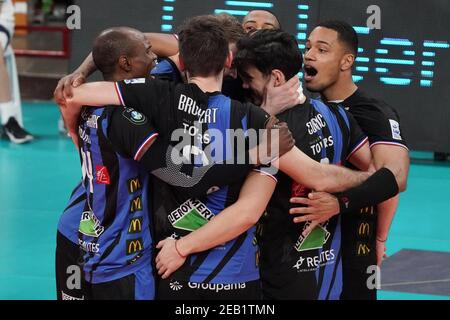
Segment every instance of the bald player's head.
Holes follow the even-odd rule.
[[[151,45],[143,33],[135,29],[127,27],[116,27],[104,30],[95,40],[92,53],[94,62],[105,78],[109,78],[118,73],[125,73],[130,77],[145,77],[154,66],[156,57],[151,50]]]
[[[251,33],[256,30],[265,29],[281,29],[281,25],[276,15],[270,11],[266,10],[251,10],[244,18],[242,24],[243,28],[246,33]]]

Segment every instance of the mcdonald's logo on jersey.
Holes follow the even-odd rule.
[[[371,225],[367,222],[360,222],[358,229],[358,235],[361,237],[369,237],[371,233]]]
[[[126,241],[126,253],[127,255],[131,255],[141,251],[144,250],[143,242],[142,238],[139,238],[135,239],[131,239]]]
[[[138,233],[142,231],[143,217],[137,217],[139,218],[135,218],[131,219],[129,226],[128,231],[129,234]]]
[[[368,256],[371,251],[371,250],[366,243],[360,243],[360,241],[357,245],[357,255],[360,256]]]
[[[142,211],[143,209],[142,205],[142,201],[141,196],[138,196],[138,197],[132,200],[131,199],[130,208],[130,213],[133,213],[137,211]]]
[[[142,189],[142,185],[140,180],[139,177],[137,177],[135,178],[130,179],[127,181],[127,185],[129,193],[132,194],[141,189]]]
[[[360,213],[363,214],[373,215],[375,213],[374,208],[373,206],[369,206],[369,207],[362,208],[360,209]]]

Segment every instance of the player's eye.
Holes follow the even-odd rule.
[[[247,33],[255,31],[257,29],[253,26],[249,26],[245,28],[245,29]]]

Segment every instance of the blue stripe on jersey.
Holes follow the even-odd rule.
[[[152,69],[150,74],[155,76],[162,75],[169,75],[169,79],[167,80],[172,81],[178,83],[182,82],[179,71],[175,69],[171,62],[167,59],[162,59],[164,60],[159,61],[157,65]]]
[[[87,191],[88,203],[90,208],[96,213],[104,213],[106,205],[106,201],[94,201],[93,196],[94,194],[96,199],[106,199],[106,184],[99,184],[95,183],[96,173],[96,165],[103,165],[103,161],[101,151],[94,147],[99,145],[98,135],[92,133],[96,129],[91,129],[91,133],[89,136],[91,140],[91,149],[84,143],[85,152],[89,152],[92,157],[92,161],[93,187],[93,194],[90,194],[89,185],[85,185]],[[97,108],[92,114],[100,117],[105,109],[103,108]],[[102,122],[102,125],[106,125],[107,123],[105,118]]]
[[[339,105],[338,108],[338,110],[342,117],[344,119],[348,129],[351,130],[349,121],[348,116],[341,105]]]
[[[342,132],[336,117],[331,111],[328,106],[327,106],[320,101],[314,99],[310,99],[311,103],[317,111],[317,112],[321,113],[325,120],[329,129],[331,134],[333,137],[334,156],[332,162],[333,164],[337,164],[341,162],[342,151],[343,145],[343,139]],[[322,150],[326,152],[325,148]]]
[[[154,300],[156,288],[155,287],[155,283],[152,279],[153,277],[152,272],[152,268],[148,267],[149,266],[145,266],[134,274],[135,279],[134,289],[135,287],[135,293],[134,300]]]
[[[247,118],[247,114],[242,120],[242,127],[245,133],[246,131],[247,133],[248,128],[247,127],[248,120]]]
[[[151,75],[166,74],[173,73],[173,68],[169,61],[166,59],[162,59],[164,60],[159,61],[157,65],[151,70]]]
[[[245,238],[238,251],[234,253],[232,257],[217,274],[216,276],[209,281],[209,283],[220,283],[224,284],[235,283],[242,283],[252,281],[259,279],[259,271],[256,262],[256,256],[257,252],[256,248],[253,244],[253,236],[257,230],[255,226],[247,230]],[[237,238],[233,240],[229,241],[223,246],[219,246],[210,250],[206,259],[194,274],[190,277],[189,282],[202,283],[209,277],[212,270],[214,270],[232,249],[233,245],[237,242]],[[195,261],[195,256],[192,261]]]
[[[337,263],[337,268],[335,277],[334,282],[331,289],[330,294],[328,298],[330,300],[340,300],[341,292],[342,294],[343,285],[342,264],[342,256],[341,254],[339,260]],[[339,227],[340,229],[340,225],[339,223]]]
[[[93,193],[90,187],[89,178],[85,179],[86,193],[89,198],[92,211],[96,218],[104,229],[102,233],[96,236],[79,234],[83,242],[94,244],[98,245],[98,252],[87,252],[84,256],[84,264],[83,268],[86,275],[86,280],[92,283],[99,283],[116,280],[135,272],[144,266],[150,266],[152,241],[149,228],[150,223],[148,190],[149,186],[149,174],[138,165],[133,159],[122,157],[111,148],[105,134],[109,124],[108,117],[104,117],[99,125],[98,129],[92,127],[88,128],[86,123],[82,122],[80,126],[89,133],[90,144],[85,141],[82,144],[82,150],[91,160],[91,174]],[[109,181],[97,181],[98,169],[105,170],[104,174],[109,175]],[[93,110],[92,115],[103,116],[104,108]],[[140,240],[140,245],[134,241]]]
[[[197,283],[204,282],[208,279],[209,283],[238,283],[251,281],[259,279],[259,273],[256,263],[256,253],[257,249],[253,242],[253,238],[256,228],[254,227],[246,232],[244,239],[240,238],[235,239],[208,251],[206,257],[202,263],[189,279],[189,281]],[[222,134],[223,139],[214,139],[211,143],[212,147],[215,152],[213,155],[213,161],[220,161],[229,159],[232,154],[231,141],[227,137],[227,131],[230,127],[231,107],[231,99],[220,94],[209,97],[209,109],[217,108],[216,121],[208,124],[208,130],[216,130]],[[217,191],[205,197],[204,203],[215,215],[220,213],[226,207],[229,190],[229,186],[225,186]],[[224,259],[229,259],[215,276],[211,276],[214,270],[222,263]],[[197,261],[198,255],[193,255],[189,261],[193,262]],[[232,247],[236,244],[240,244],[238,250],[234,253],[235,248]],[[247,123],[243,123],[243,128],[247,130]],[[242,239],[242,243],[237,241]]]
[[[216,95],[209,98],[209,102],[208,109],[211,109],[215,108],[220,110],[217,114],[216,122],[208,123],[208,130],[218,130],[221,134],[222,139],[215,139],[211,143],[210,147],[214,149],[213,160],[215,162],[223,161],[231,157],[231,146],[230,141],[226,141],[225,139],[227,136],[227,131],[230,127],[231,105],[231,101],[228,97],[221,95]]]
[[[336,258],[336,263],[323,267],[325,268],[319,295],[319,300],[324,300],[326,299],[335,300],[339,299],[342,288],[342,272],[341,259],[337,259],[341,250],[341,232],[340,217],[338,217],[336,228],[334,232],[330,249],[334,250],[334,254]],[[334,156],[332,160],[332,164],[340,164],[343,150],[343,139],[342,130],[335,114],[331,111],[329,107],[319,100],[311,99],[311,103],[314,107],[323,116],[333,138],[333,142]],[[315,273],[317,281],[319,280],[319,275],[321,268],[318,268]],[[349,126],[348,118],[343,116],[348,126]],[[334,271],[336,270],[335,278],[333,283],[332,283]],[[322,253],[323,249],[319,249],[319,254]],[[326,148],[323,148],[323,152],[326,152]]]
[[[330,291],[331,282],[333,278],[334,269],[338,268],[337,271],[341,270],[339,267],[341,264],[341,258],[337,262],[337,263],[325,266],[324,276],[320,290],[319,296],[319,300],[323,300],[327,299],[327,296]],[[340,215],[338,218],[336,229],[334,233],[330,250],[334,250],[334,254],[337,261],[341,248],[341,230]],[[340,294],[342,290],[342,273],[337,274],[333,284],[333,288],[331,288],[331,292],[333,292],[335,296],[329,295],[328,299],[335,300],[339,299]]]
[[[59,220],[57,230],[69,240],[74,243],[78,245],[78,231],[81,215],[85,207],[86,202],[85,199],[81,201],[76,204],[73,203],[81,197],[85,196],[85,190],[84,185],[80,182],[74,190],[69,200],[68,204],[64,210]]]

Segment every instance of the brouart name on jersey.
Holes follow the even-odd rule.
[[[216,123],[216,117],[218,108],[213,108],[203,109],[198,106],[196,101],[189,97],[185,95],[181,94],[180,99],[178,105],[178,111],[182,111],[194,116],[198,117],[198,122],[203,123]]]

